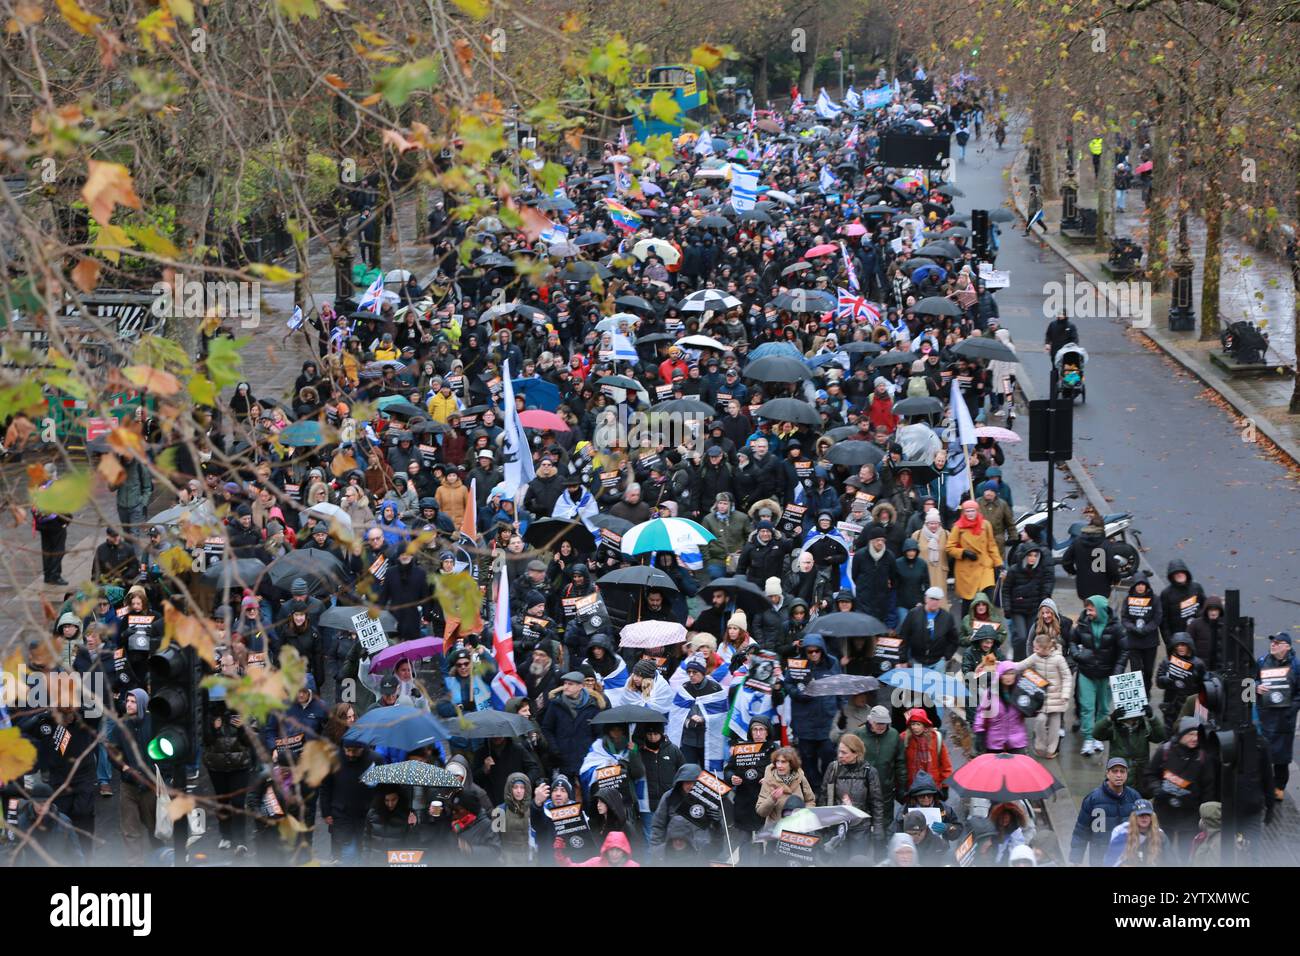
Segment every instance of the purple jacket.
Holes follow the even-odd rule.
[[[1001,676],[1008,671],[1016,671],[1016,664],[1012,661],[998,661],[994,685],[990,692],[983,695],[974,723],[974,733],[985,733],[985,749],[990,752],[1001,752],[1028,747],[1028,736],[1023,715],[1017,710],[1001,700],[998,689]]]

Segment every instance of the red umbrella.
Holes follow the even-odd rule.
[[[1148,160],[1140,164],[1133,170],[1136,175],[1141,175],[1153,170],[1153,162]]]
[[[866,227],[860,223],[856,222],[852,222],[845,225],[839,230],[841,234],[852,237],[864,235],[867,231]]]
[[[986,798],[995,803],[1019,800],[1045,798],[1063,786],[1049,770],[1027,755],[997,753],[982,755],[963,765],[950,779],[951,784],[961,795]]]
[[[537,409],[530,409],[519,414],[519,421],[525,427],[542,430],[550,429],[556,431],[570,431],[569,427],[561,417],[553,412]]]
[[[804,255],[804,259],[831,255],[838,251],[838,247],[835,244],[825,243],[810,248]]]

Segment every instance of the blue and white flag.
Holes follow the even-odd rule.
[[[605,739],[602,735],[594,741],[580,768],[579,776],[583,791],[588,796],[593,795],[593,784],[596,779],[596,772],[607,767],[615,767],[622,763],[626,768],[627,749],[617,754],[612,754],[606,749]],[[628,778],[639,809],[642,813],[651,813],[653,808],[649,806],[648,792],[645,777],[634,779]]]
[[[926,80],[927,76],[926,72],[922,66],[918,64],[914,74],[914,80],[918,82],[923,82]]]
[[[703,554],[696,548],[689,551],[681,551],[677,552],[677,558],[679,563],[688,570],[695,571],[703,570],[704,566]]]
[[[694,150],[695,155],[706,156],[710,156],[714,154],[711,135],[706,131],[698,137]]]
[[[856,110],[861,109],[862,99],[859,93],[850,86],[844,95],[844,104],[851,109]]]
[[[504,404],[502,441],[504,486],[508,495],[513,499],[520,486],[536,477],[530,447],[519,419],[508,360],[503,363],[502,379]]]
[[[873,90],[864,91],[861,95],[862,108],[867,110],[885,108],[891,101],[895,90],[887,85]]]
[[[549,227],[538,234],[539,239],[549,245],[563,242],[568,239],[570,232],[567,226],[560,224],[553,224]]]
[[[384,283],[382,270],[367,289],[362,298],[358,304],[358,311],[372,311],[378,307],[383,290]]]
[[[945,483],[947,504],[950,509],[957,510],[960,506],[962,500],[972,488],[969,462],[967,456],[969,447],[977,444],[978,439],[974,432],[974,426],[968,409],[960,391],[959,383],[955,379],[951,385],[950,402],[956,440],[959,446],[964,446],[953,450],[949,457],[949,462],[958,464],[961,470],[950,473]]]
[[[628,336],[614,331],[611,335],[613,356],[616,361],[638,362],[639,357],[634,346]]]
[[[824,119],[833,120],[839,116],[844,108],[831,101],[824,86],[820,90],[814,109],[818,116]]]
[[[626,684],[630,673],[625,660],[617,654],[612,656],[616,663],[615,669],[602,679],[597,672],[597,678],[601,683],[602,689],[607,695],[614,690],[623,688]],[[588,659],[584,659],[584,663],[588,664],[592,662]]]
[[[951,409],[958,442],[964,446],[973,446],[978,444],[978,437],[975,432],[975,427],[967,405],[962,396],[959,383],[955,378],[951,384],[950,395]]]
[[[821,533],[815,525],[806,533],[802,546],[802,550],[810,550],[813,545],[824,538],[835,541],[842,545],[849,556],[840,566],[840,589],[855,591],[855,587],[850,572],[851,558],[853,547],[841,531],[834,527],[829,532]]]
[[[287,325],[290,330],[295,331],[301,329],[305,321],[303,313],[300,305],[295,305],[294,310],[291,316],[287,321]]]
[[[776,713],[770,693],[742,685],[736,692],[728,723],[724,729],[744,741],[748,741],[750,727],[754,719],[759,717],[774,718]]]
[[[721,771],[723,760],[723,724],[728,708],[728,691],[724,688],[698,697],[692,697],[682,689],[678,689],[672,702],[673,706],[668,718],[667,735],[674,744],[680,747],[686,721],[692,710],[698,707],[704,717],[705,769],[715,773]],[[678,673],[684,673],[684,668],[680,668]]]
[[[734,209],[741,212],[751,210],[755,207],[758,193],[758,173],[732,164],[732,187],[731,204]]]
[[[557,499],[553,509],[551,517],[568,520],[581,520],[588,530],[595,534],[599,530],[591,521],[599,512],[598,504],[590,491],[583,487],[576,503],[570,496],[569,490],[566,488]]]
[[[667,718],[671,715],[676,689],[661,675],[656,673],[648,693],[632,689],[628,684],[626,671],[618,687],[611,688],[609,682],[611,678],[605,678],[604,690],[611,706],[631,705],[648,707],[662,714]]]
[[[837,178],[828,164],[823,166],[819,175],[819,187],[822,193],[826,194],[834,191],[838,182]]]

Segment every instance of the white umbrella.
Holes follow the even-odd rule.
[[[627,313],[618,313],[601,320],[595,327],[596,331],[604,332],[608,331],[612,332],[617,331],[619,325],[624,322],[630,325],[635,325],[641,321],[640,317]]]
[[[665,265],[674,265],[680,260],[681,254],[675,247],[665,240],[657,238],[649,238],[637,242],[632,249],[632,255],[643,261],[650,255],[657,255],[664,261]]]
[[[705,348],[720,351],[728,351],[729,348],[717,340],[705,335],[698,334],[696,335],[687,336],[674,343],[679,347],[684,347],[696,349],[700,349]]]
[[[212,523],[217,519],[210,503],[206,498],[187,504],[179,504],[156,515],[151,519],[151,523],[163,525],[178,524],[183,520],[195,525],[203,526]]]
[[[698,552],[702,546],[714,540],[714,535],[701,525],[689,519],[675,518],[655,518],[637,525],[625,532],[621,542],[622,553],[634,555],[662,551],[681,553]]]
[[[687,637],[687,629],[680,623],[668,621],[643,621],[630,624],[620,630],[620,647],[641,648],[654,648],[684,643]]]
[[[612,163],[618,163],[625,164],[630,162],[631,160],[629,156],[622,154],[616,154],[608,157],[607,162]]]
[[[384,279],[385,283],[392,282],[398,282],[405,283],[411,278],[412,274],[409,270],[403,269],[395,269],[387,272]]]
[[[740,306],[741,301],[719,289],[704,289],[690,294],[682,302],[681,310],[698,312],[713,311],[723,311]]]
[[[346,532],[351,533],[353,529],[352,519],[343,509],[336,505],[327,502],[323,502],[314,505],[308,509],[307,514],[321,518],[332,524],[336,523],[344,528]]]
[[[727,179],[727,171],[723,169],[718,169],[704,169],[697,171],[694,177],[704,179]]]
[[[553,244],[548,247],[548,255],[558,258],[578,257],[581,253],[581,249],[571,242],[562,242]]]
[[[798,199],[786,192],[778,190],[769,190],[765,195],[767,198],[774,199],[789,205],[798,205],[799,201]]]

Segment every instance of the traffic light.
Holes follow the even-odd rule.
[[[149,661],[151,695],[147,706],[152,720],[153,735],[147,747],[149,757],[156,761],[188,761],[196,752],[201,706],[197,658],[194,651],[172,642],[165,649],[153,654]]]

